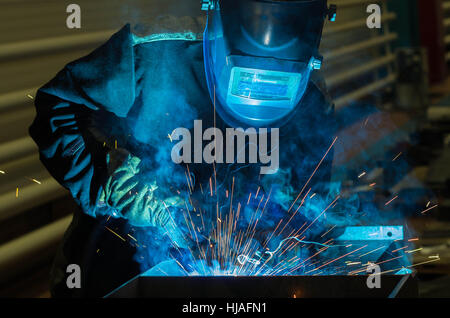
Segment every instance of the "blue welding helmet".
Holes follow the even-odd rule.
[[[204,35],[204,62],[209,91],[218,113],[232,127],[278,127],[295,109],[305,92],[312,71],[321,67],[322,59],[318,52],[325,17],[334,20],[336,11],[335,6],[327,7],[327,0],[279,1],[257,0],[211,0],[202,2],[202,9],[208,11],[208,20]]]

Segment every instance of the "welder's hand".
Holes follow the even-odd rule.
[[[156,191],[158,188],[155,182],[148,184],[142,182],[139,173],[139,169],[140,159],[130,154],[124,150],[115,150],[109,154],[107,159],[110,176],[107,180],[100,197],[100,202],[110,207],[115,212],[117,216],[127,219],[132,226],[162,226],[168,223],[170,218],[167,208],[178,203],[174,199],[168,199],[165,203],[157,196]]]

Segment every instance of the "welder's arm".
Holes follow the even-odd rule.
[[[39,147],[40,159],[50,173],[59,183],[70,191],[73,197],[85,213],[95,217],[96,204],[104,182],[107,178],[106,161],[106,149],[90,133],[86,127],[93,110],[83,105],[76,104],[39,90],[35,99],[36,117],[29,131],[31,136]]]
[[[161,226],[169,221],[160,199],[153,193],[157,188],[155,184],[143,185],[136,175],[139,171],[138,166],[140,160],[129,155],[121,156],[108,153],[108,149],[103,146],[103,142],[96,139],[88,128],[94,110],[86,106],[70,102],[42,91],[38,91],[35,101],[37,113],[35,120],[30,128],[30,134],[39,147],[41,160],[53,177],[62,185],[67,188],[85,213],[94,217],[110,213],[128,220],[134,226]],[[167,206],[172,203],[168,199]]]
[[[128,160],[122,162],[125,166],[118,166],[118,171],[112,171],[108,158],[109,149],[103,146],[104,142],[92,128],[106,128],[102,125],[111,122],[104,117],[110,116],[118,129],[122,127],[119,119],[127,117],[142,87],[137,82],[138,75],[134,72],[139,68],[135,64],[133,38],[129,25],[126,25],[101,46],[85,57],[70,63],[51,80],[38,91],[35,101],[37,115],[30,129],[30,134],[39,147],[41,160],[56,180],[69,190],[84,212],[92,216],[103,215],[115,210],[118,215],[128,219],[133,224],[151,223],[145,225],[156,225],[164,223],[163,214],[153,215],[158,198],[154,192],[155,185],[141,185],[133,174],[135,159],[131,159],[131,167]],[[128,193],[139,193],[132,198],[123,194]],[[137,212],[151,214],[145,217]],[[100,202],[102,197],[107,204]],[[149,192],[144,195],[145,189]]]

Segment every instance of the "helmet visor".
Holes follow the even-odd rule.
[[[262,126],[275,123],[288,115],[298,104],[306,89],[317,53],[324,17],[324,10],[318,10],[326,5],[326,1],[292,1],[288,2],[244,0],[220,1],[220,7],[215,8],[208,17],[208,23],[204,38],[205,65],[210,92],[214,94],[220,115],[232,126]],[[316,23],[310,18],[311,13],[313,9],[319,16]],[[308,16],[306,23],[300,21]],[[315,37],[310,32],[317,32]]]

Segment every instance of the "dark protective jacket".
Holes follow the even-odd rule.
[[[103,45],[87,56],[69,64],[48,83],[39,90],[35,102],[37,115],[30,129],[30,134],[39,147],[41,161],[56,180],[63,186],[68,189],[80,208],[66,234],[52,272],[53,295],[66,296],[76,295],[91,296],[103,296],[137,274],[141,270],[133,258],[135,245],[127,243],[114,235],[112,231],[124,237],[132,230],[124,220],[109,218],[98,213],[97,201],[107,176],[106,155],[108,150],[117,146],[126,149],[140,158],[145,158],[148,169],[147,178],[158,181],[159,187],[174,192],[186,181],[184,171],[172,162],[170,157],[173,144],[168,136],[177,127],[192,128],[194,119],[203,119],[203,130],[214,125],[214,108],[208,93],[203,62],[202,42],[193,34],[173,37],[164,35],[141,38],[135,37],[128,24]],[[280,171],[286,172],[289,177],[281,179],[266,179],[273,184],[288,183],[295,193],[290,194],[295,197],[331,144],[334,136],[333,107],[312,81],[295,114],[280,130]],[[68,290],[65,285],[65,266],[72,263],[80,264],[82,271],[82,290]],[[207,184],[212,172],[202,165],[193,165],[190,172],[195,176],[196,192],[199,184]],[[329,179],[332,157],[331,153],[325,160],[311,182]],[[218,167],[218,178],[227,179],[230,169]],[[227,126],[220,118],[216,118],[218,128]]]

